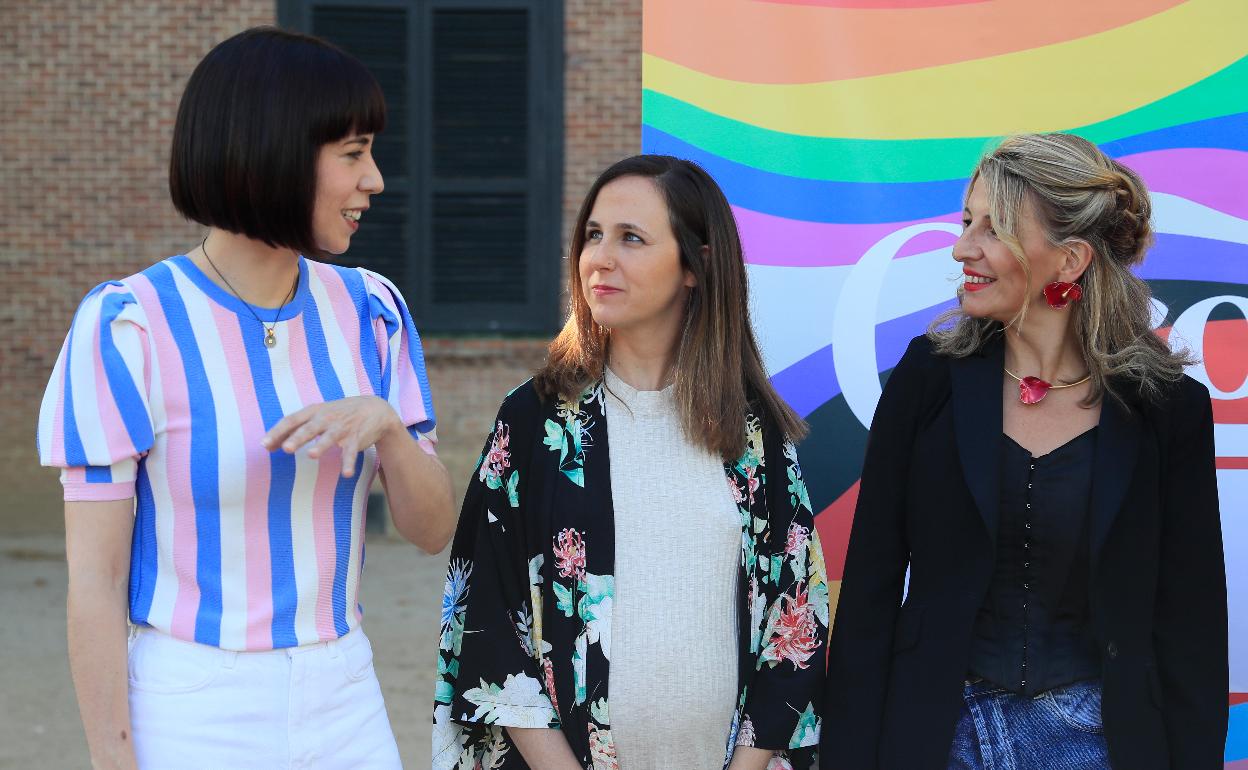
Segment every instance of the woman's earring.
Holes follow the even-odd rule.
[[[1050,307],[1060,310],[1066,307],[1071,302],[1081,299],[1082,295],[1081,287],[1075,283],[1056,281],[1044,286],[1043,293],[1045,298]]]

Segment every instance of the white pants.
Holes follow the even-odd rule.
[[[194,770],[294,768],[401,768],[401,763],[374,670],[371,644],[359,627],[338,640],[295,648],[258,652],[233,652],[176,639],[146,627],[133,632],[129,646],[129,705],[139,767],[143,770]]]

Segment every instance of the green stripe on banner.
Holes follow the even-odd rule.
[[[882,140],[811,137],[772,131],[711,113],[659,92],[644,89],[642,109],[645,124],[672,135],[720,157],[761,170],[805,179],[851,182],[918,182],[964,178],[984,151],[1000,137],[975,137],[946,139]],[[1248,91],[1248,56],[1201,81],[1125,114],[1070,130],[1099,144],[1186,123],[1234,114],[1244,109],[1244,96]]]

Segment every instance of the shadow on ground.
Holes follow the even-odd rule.
[[[72,769],[90,767],[71,682],[66,654],[65,623],[66,572],[63,539],[55,535],[0,537],[0,614],[10,621],[0,625],[0,648],[3,652],[0,685],[0,768]],[[427,557],[407,543],[381,536],[368,539],[362,593],[365,615],[364,626],[373,643],[376,667],[405,767],[422,768],[430,766],[431,711],[441,593],[447,555]]]

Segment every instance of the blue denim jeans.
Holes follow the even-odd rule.
[[[963,690],[964,703],[955,732],[948,765],[949,770],[1110,770],[1101,712],[1101,686],[1099,680],[1087,680],[1049,691],[1035,697],[1021,696],[984,681],[968,682]]]

